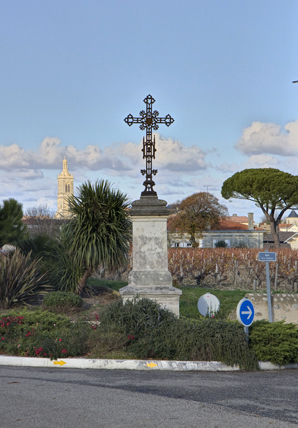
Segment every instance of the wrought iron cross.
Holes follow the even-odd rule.
[[[142,175],[146,175],[146,179],[143,183],[145,190],[140,194],[143,196],[155,196],[158,194],[152,189],[155,183],[151,177],[158,172],[156,169],[152,169],[152,159],[155,159],[155,154],[156,150],[155,145],[155,135],[152,141],[152,129],[156,131],[161,123],[162,123],[169,127],[174,121],[174,120],[169,114],[164,117],[158,117],[160,113],[156,110],[152,112],[152,104],[156,101],[150,94],[143,100],[146,105],[146,113],[144,110],[140,111],[140,117],[133,117],[131,113],[123,120],[130,126],[135,123],[139,123],[141,131],[146,129],[146,140],[143,136],[143,159],[146,158],[146,169],[141,170]]]

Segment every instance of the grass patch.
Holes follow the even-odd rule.
[[[105,287],[109,288],[118,292],[120,288],[127,286],[127,281],[122,281],[101,279],[89,278],[87,282],[87,286],[88,285],[95,288]]]
[[[183,287],[183,293],[180,299],[180,316],[191,319],[199,319],[203,318],[198,311],[197,306],[198,299],[205,293],[212,293],[220,300],[220,309],[216,317],[219,318],[227,318],[230,312],[236,309],[238,303],[245,295],[249,291],[239,290],[219,290],[197,287],[198,288],[190,287]],[[106,287],[119,292],[119,289],[128,285],[127,281],[115,281],[111,280],[90,278],[87,284],[95,288]]]
[[[220,309],[216,317],[219,318],[227,318],[230,312],[234,310],[236,311],[237,305],[247,292],[242,290],[223,290],[207,289],[199,287],[198,288],[188,287],[183,287],[183,293],[180,299],[180,316],[193,319],[198,319],[203,318],[200,314],[197,307],[197,303],[199,298],[203,295],[207,293],[211,293],[217,297],[220,302]]]

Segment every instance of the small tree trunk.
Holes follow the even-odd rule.
[[[270,219],[270,225],[271,233],[273,237],[274,243],[275,248],[278,249],[280,248],[279,231],[278,224],[274,219]]]
[[[197,241],[196,243],[195,237],[193,233],[192,234],[191,232],[190,237],[191,246],[194,247],[194,248],[198,246]]]
[[[76,289],[76,294],[81,295],[81,294],[86,283],[86,282],[91,274],[91,269],[88,267],[85,271],[83,275],[78,284],[77,291]]]

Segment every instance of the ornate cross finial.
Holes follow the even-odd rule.
[[[155,145],[155,136],[152,141],[152,129],[156,131],[159,127],[159,124],[164,124],[169,127],[174,121],[174,120],[169,114],[164,117],[158,117],[160,113],[156,110],[152,112],[152,106],[155,100],[150,94],[143,100],[146,105],[146,113],[144,110],[140,111],[140,117],[133,117],[131,113],[123,120],[130,126],[136,123],[140,124],[140,130],[146,130],[146,140],[143,136],[143,159],[146,158],[146,169],[141,170],[142,175],[146,175],[146,179],[143,184],[145,186],[145,190],[140,194],[143,196],[155,196],[158,194],[152,189],[155,183],[151,177],[158,172],[156,169],[152,169],[152,159],[155,159],[155,154],[156,150]]]

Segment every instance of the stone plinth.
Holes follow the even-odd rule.
[[[172,286],[172,277],[168,269],[167,227],[167,218],[170,212],[166,207],[166,201],[160,200],[155,196],[142,196],[140,199],[132,203],[131,215],[133,226],[133,268],[128,277],[128,286],[120,289],[120,293],[124,301],[132,299],[137,295],[141,298],[148,298],[153,299],[179,316],[179,301],[182,291]]]

